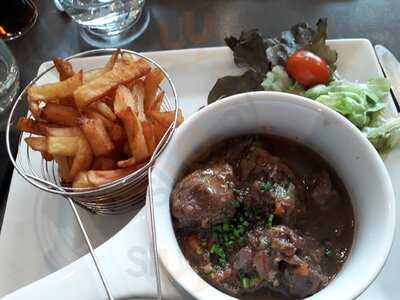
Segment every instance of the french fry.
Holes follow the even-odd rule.
[[[47,152],[47,142],[46,137],[27,137],[26,139],[25,137],[25,142],[34,150],[42,152]]]
[[[139,58],[138,58],[134,55],[130,53],[124,52],[122,55],[122,59],[127,63],[132,63],[136,62]]]
[[[137,162],[135,158],[133,157],[130,158],[125,160],[122,160],[117,162],[117,166],[120,168],[124,168],[131,167],[137,164]]]
[[[107,63],[104,68],[99,68],[84,72],[83,75],[83,83],[85,84],[95,79],[100,77],[105,73],[111,70],[115,64],[118,58],[119,52],[119,50],[115,51]]]
[[[142,124],[143,132],[146,142],[146,143],[149,153],[153,153],[156,147],[156,137],[152,123],[149,121],[143,121]]]
[[[94,186],[100,186],[109,183],[113,181],[124,177],[130,173],[132,169],[128,168],[122,168],[124,169],[104,170],[91,170],[87,172],[88,174],[88,182]]]
[[[118,114],[118,116],[123,122],[124,126],[127,136],[132,155],[138,163],[142,162],[149,157],[150,154],[147,148],[146,142],[143,133],[143,129],[141,123],[135,113],[130,109],[132,108],[128,107],[126,109]]]
[[[109,119],[110,121],[114,121],[116,120],[116,116],[109,106],[103,102],[100,101],[93,104],[93,105],[96,110],[105,117]]]
[[[85,84],[93,80],[102,76],[107,70],[106,70],[103,68],[97,68],[99,69],[95,69],[88,71],[84,72],[83,75],[83,84]]]
[[[47,152],[41,152],[41,154],[44,160],[45,159],[46,161],[50,161],[54,160],[54,156]]]
[[[133,95],[131,91],[124,85],[119,85],[117,89],[115,94],[114,105],[114,112],[117,116],[118,115],[128,107],[130,107],[132,111],[136,113],[137,111],[137,104]]]
[[[114,145],[110,137],[107,132],[105,127],[102,121],[97,119],[82,119],[81,122],[82,123],[81,127],[92,149],[95,156],[99,156],[104,155],[110,153],[114,149]]]
[[[36,120],[24,117],[20,117],[17,122],[16,126],[17,130],[34,134],[39,135],[45,135],[45,129],[44,125],[37,121]]]
[[[140,121],[145,121],[146,119],[145,111],[144,106],[144,91],[145,93],[144,83],[142,80],[138,80],[133,87],[131,91],[131,92],[136,104],[136,109],[135,113],[136,113]]]
[[[28,96],[31,100],[35,102],[40,101],[49,102],[53,101],[57,101],[58,99],[72,97],[75,90],[77,90],[82,84],[82,71],[81,71],[73,76],[63,81],[58,81],[60,82],[46,84],[38,86],[33,86],[29,87],[28,92]]]
[[[158,93],[151,109],[151,110],[155,111],[160,112],[161,110],[162,103],[165,95],[165,93],[164,91],[160,91],[162,92]]]
[[[78,141],[78,150],[76,154],[73,159],[71,166],[69,177],[71,178],[75,178],[75,177],[79,172],[88,170],[90,167],[92,163],[93,157],[93,153],[91,148],[88,142],[85,137],[81,136]]]
[[[152,70],[151,71],[146,77],[144,81],[145,93],[144,103],[144,107],[146,112],[151,109],[152,105],[153,106],[158,89],[161,82],[164,78],[164,75],[160,69],[157,68]]]
[[[103,74],[101,77],[94,79],[78,88],[74,93],[75,102],[78,109],[82,110],[89,105],[103,97],[108,93],[115,89],[120,84],[126,83],[139,78],[147,74],[150,70],[150,65],[144,60],[142,59],[134,63],[128,64],[122,61],[117,61],[112,69]]]
[[[156,111],[150,111],[149,114],[153,120],[160,124],[162,126],[168,128],[174,120],[175,116],[175,111],[162,112]],[[178,110],[177,119],[177,126],[179,126],[183,121],[183,117],[182,112],[179,108]]]
[[[115,168],[115,162],[113,159],[104,157],[96,157],[94,161],[92,166],[91,169],[96,170],[111,170]]]
[[[48,136],[61,137],[78,137],[82,135],[82,132],[79,127],[46,127],[44,130],[44,135]]]
[[[118,50],[113,53],[108,61],[105,66],[104,69],[106,71],[112,70],[112,69],[115,65],[121,52],[119,48]]]
[[[119,124],[115,123],[112,122],[96,111],[90,109],[86,111],[87,116],[92,119],[97,119],[102,121],[108,132],[114,142],[119,143],[127,138],[126,137],[126,136],[123,129]]]
[[[74,156],[77,152],[79,148],[79,142],[80,138],[78,137],[62,137],[50,136],[44,139],[47,139],[47,151],[49,154],[63,156]]]
[[[67,79],[71,77],[75,74],[72,67],[71,63],[60,58],[55,58],[54,57],[53,62],[59,74],[59,77],[60,81],[66,80]]]
[[[45,107],[43,108],[42,113],[42,117],[48,121],[59,125],[71,126],[75,126],[79,124],[78,120],[79,118],[79,114],[73,107],[57,104],[51,103],[47,103]]]
[[[33,117],[37,120],[38,120],[41,118],[41,114],[42,112],[40,108],[39,101],[36,101],[32,99],[33,98],[29,96],[29,94],[28,93],[27,98],[28,106],[31,113]]]
[[[154,134],[156,140],[156,144],[160,142],[162,138],[165,134],[168,129],[168,127],[165,127],[163,126],[157,122],[152,122]]]
[[[68,161],[68,157],[64,156],[58,156],[58,155],[54,157],[54,159],[57,163],[58,167],[58,173],[63,182],[67,182],[65,183],[71,182],[72,178],[69,176],[70,172],[70,166]]]
[[[84,172],[79,172],[74,179],[72,185],[73,188],[86,188],[95,187],[89,182],[88,177],[88,172],[86,171],[82,171]]]

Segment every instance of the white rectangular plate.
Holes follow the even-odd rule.
[[[28,185],[14,171],[0,241],[0,297],[21,286],[53,272],[81,256],[86,251],[76,225],[66,202],[59,198],[41,192]],[[128,225],[96,250],[110,285],[114,297],[154,296],[155,288],[146,220],[142,210]],[[230,74],[237,74],[241,72],[233,63],[231,51],[224,47],[153,52],[145,53],[166,68],[176,86],[182,109],[186,118],[193,114],[202,106],[206,104],[207,95],[217,78]],[[90,258],[87,254],[61,270],[10,295],[4,299],[107,299]],[[350,80],[363,82],[371,78],[381,77],[382,73],[370,42],[364,39],[347,39],[328,42],[339,52],[338,71],[342,78]],[[397,299],[400,292],[396,274],[400,266],[400,234],[397,229],[393,249],[385,268],[374,283],[359,299],[368,300],[382,299],[387,300]],[[126,216],[122,221],[117,218],[95,217],[84,215],[93,239],[101,242],[124,224],[132,215]],[[385,162],[394,183],[400,181],[400,150],[394,150]],[[181,298],[184,293],[175,289],[163,273],[164,296],[173,299]],[[396,114],[394,104],[387,98],[389,110]],[[396,197],[400,200],[400,187],[394,184]],[[97,64],[104,62],[93,58],[90,63]],[[44,63],[39,70],[47,67],[49,63]],[[372,252],[371,259],[375,259]]]

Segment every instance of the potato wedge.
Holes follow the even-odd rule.
[[[45,125],[33,119],[28,118],[24,117],[20,117],[17,122],[16,126],[17,130],[34,134],[39,135],[45,135]]]
[[[132,111],[136,113],[137,111],[137,104],[133,95],[131,91],[124,85],[119,85],[117,89],[115,94],[114,105],[114,112],[117,116],[118,115],[128,107],[130,107]]]
[[[157,122],[153,122],[152,125],[153,125],[154,137],[155,135],[156,144],[158,144],[161,140],[167,131],[168,129],[168,127],[165,127],[161,125],[161,124]]]
[[[116,165],[114,160],[110,158],[102,157],[96,157],[91,168],[93,170],[110,170],[115,169],[115,165]]]
[[[42,112],[40,106],[40,102],[38,101],[34,101],[28,94],[27,97],[27,99],[29,110],[34,118],[37,120],[38,120],[41,118],[41,114]]]
[[[44,130],[44,135],[48,136],[61,137],[78,137],[82,135],[82,132],[79,127],[46,127]]]
[[[162,112],[156,111],[150,111],[149,114],[154,121],[158,123],[162,126],[168,128],[174,120],[175,116],[175,111]],[[177,121],[177,126],[179,126],[183,121],[183,117],[182,112],[179,108],[178,110]]]
[[[64,156],[60,156],[56,155],[58,156],[54,156],[54,159],[57,163],[58,169],[58,173],[62,181],[66,183],[71,182],[72,178],[69,176],[70,172],[70,166],[68,161],[68,157]]]
[[[84,172],[79,172],[74,179],[72,185],[73,188],[86,188],[95,187],[89,182],[88,177],[88,172],[86,171],[82,171]]]
[[[152,70],[151,71],[146,77],[144,81],[145,93],[144,103],[144,107],[146,112],[151,109],[155,101],[155,98],[160,84],[164,78],[164,74],[163,73],[160,69],[157,68]]]
[[[74,93],[74,97],[76,105],[80,110],[82,110],[89,105],[103,97],[108,93],[114,90],[119,85],[139,78],[147,74],[150,70],[150,65],[144,60],[142,59],[134,63],[128,64],[120,60],[116,62],[112,70],[108,71],[101,76],[79,87]]]
[[[142,122],[143,133],[146,141],[146,143],[149,153],[153,153],[157,145],[156,141],[156,137],[152,123],[149,121],[146,121]]]
[[[77,144],[78,144],[78,150],[75,155],[72,162],[69,177],[74,178],[79,172],[88,170],[90,167],[92,163],[93,157],[93,153],[91,148],[86,138],[82,136],[83,137],[80,137]]]
[[[93,104],[94,107],[98,112],[111,121],[115,121],[116,120],[116,116],[109,106],[105,103],[100,101]]]
[[[103,68],[97,68],[99,69],[95,69],[88,71],[84,72],[83,75],[83,84],[85,84],[95,79],[100,77],[101,76],[106,72],[108,71]]]
[[[137,164],[137,162],[135,158],[133,157],[130,158],[125,160],[122,160],[117,162],[117,166],[120,168],[124,168],[131,167]]]
[[[123,168],[125,169],[104,170],[92,170],[88,171],[88,179],[89,183],[96,187],[99,186],[109,183],[113,181],[124,177],[130,173],[131,172],[130,168]]]
[[[42,152],[47,152],[47,141],[46,137],[27,137],[26,139],[25,137],[25,142],[34,150]]]
[[[111,152],[114,148],[114,144],[111,139],[107,132],[105,127],[102,121],[98,119],[86,119],[81,119],[81,128],[89,143],[92,149],[95,156],[99,156],[107,154]]]
[[[78,89],[83,83],[82,78],[82,71],[81,71],[73,76],[63,81],[41,85],[39,86],[33,86],[29,87],[28,92],[28,96],[31,100],[35,102],[40,101],[49,102],[64,98],[73,97],[74,91]]]
[[[151,106],[151,110],[159,112],[161,111],[162,103],[165,96],[165,92],[164,91],[160,91],[162,92],[158,93],[152,107]]]
[[[47,152],[41,152],[42,158],[47,161],[51,161],[54,160],[54,156],[51,154]]]
[[[123,129],[120,125],[109,120],[102,115],[96,111],[90,109],[86,111],[87,116],[92,119],[97,119],[102,121],[109,134],[111,138],[114,142],[119,143],[125,140],[126,136]]]
[[[118,116],[123,122],[126,133],[131,151],[132,155],[139,164],[148,158],[150,154],[148,150],[145,138],[143,134],[143,129],[141,123],[135,113],[130,109],[132,108],[128,107],[126,109],[118,114]]]
[[[117,50],[113,53],[108,61],[105,66],[104,69],[106,71],[112,70],[112,69],[115,65],[119,57],[121,52],[119,48],[118,50]]]
[[[80,137],[64,137],[54,136],[50,136],[46,138],[47,140],[47,151],[49,154],[63,156],[74,156],[77,152],[79,148],[79,143]]]
[[[135,112],[141,122],[145,121],[146,119],[145,111],[144,106],[144,94],[145,90],[144,83],[142,80],[138,80],[132,88],[131,92],[136,104],[136,108]]]
[[[74,76],[75,74],[71,63],[60,58],[57,58],[57,57],[53,59],[53,62],[59,74],[59,78],[61,82],[62,81]]]
[[[62,104],[47,103],[45,107],[43,108],[42,113],[42,117],[48,121],[59,125],[71,126],[75,126],[79,124],[79,115],[78,111],[73,108],[69,106],[61,105]]]
[[[124,52],[122,55],[122,59],[127,63],[132,63],[136,62],[139,58],[134,55],[130,53]]]

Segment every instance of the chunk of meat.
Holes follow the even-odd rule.
[[[323,170],[316,174],[313,179],[313,183],[311,189],[310,196],[314,203],[316,203],[322,210],[326,210],[332,206],[338,199],[339,195],[337,191],[333,189],[333,188],[330,176],[327,171]]]
[[[250,272],[253,266],[253,263],[254,251],[250,246],[246,246],[242,248],[233,256],[232,262],[233,270],[236,272],[241,271],[246,272]]]
[[[233,173],[232,167],[228,164],[215,164],[213,166],[197,170],[191,173],[178,182],[173,191],[171,198],[172,214],[177,220],[179,227],[186,227],[199,226],[206,228],[210,226],[224,221],[224,218],[229,218],[234,215],[235,209],[232,203],[234,196],[232,189]]]
[[[304,237],[294,231],[286,226],[276,226],[268,230],[264,230],[259,228],[252,232],[250,241],[258,249],[254,257],[253,263],[260,277],[266,280],[266,284],[273,288],[290,294],[296,297],[305,297],[314,294],[327,284],[328,278],[322,272],[320,264],[322,256],[322,246],[312,238]]]

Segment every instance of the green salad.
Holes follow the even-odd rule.
[[[350,82],[339,78],[336,70],[337,52],[326,44],[327,30],[327,19],[319,19],[315,28],[305,23],[295,24],[290,30],[282,32],[281,36],[276,38],[265,38],[256,30],[242,32],[239,38],[233,37],[227,37],[225,41],[232,51],[235,64],[246,69],[242,75],[236,76],[226,76],[218,79],[208,96],[208,104],[228,96],[249,91],[278,91],[298,94],[328,106],[341,114],[361,130],[382,156],[386,154],[400,141],[400,117],[385,116],[386,103],[383,101],[390,90],[390,82],[383,78],[371,79],[364,83]]]

